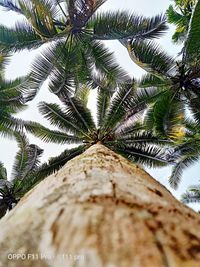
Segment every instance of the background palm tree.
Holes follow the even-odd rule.
[[[4,51],[18,51],[24,49],[31,49],[39,47],[46,42],[52,44],[34,62],[30,79],[31,89],[27,91],[27,100],[32,99],[35,95],[43,82],[49,77],[50,79],[50,90],[55,93],[67,93],[80,82],[85,83],[92,80],[94,69],[114,81],[122,81],[127,77],[114,61],[110,53],[102,44],[101,40],[122,40],[125,38],[132,38],[139,39],[159,37],[166,29],[166,18],[161,15],[151,18],[147,18],[126,12],[115,12],[97,13],[98,8],[106,1],[102,0],[78,0],[74,1],[40,0],[42,1],[34,0],[29,1],[23,0],[14,1],[2,0],[0,5],[19,14],[24,16],[25,20],[19,23],[13,28],[8,28],[4,26],[0,26],[0,45]]]
[[[39,164],[39,159],[43,151],[37,146],[29,143],[27,139],[24,135],[18,133],[14,133],[15,137],[17,141],[19,149],[15,157],[15,161],[13,166],[11,178],[8,181],[7,172],[3,164],[0,161],[0,218],[5,215],[7,211],[12,209],[15,204],[20,200],[20,198],[36,184],[37,179],[37,183],[41,177],[38,173],[40,169]]]
[[[193,129],[186,122],[185,126],[184,120],[188,115],[188,109],[196,124],[195,129],[199,134],[200,116],[200,111],[199,104],[200,96],[199,92],[200,86],[199,80],[200,76],[198,61],[195,65],[193,61],[183,59],[182,62],[176,62],[164,52],[160,50],[158,46],[150,42],[139,41],[130,43],[130,53],[133,60],[149,73],[145,74],[138,83],[139,88],[154,88],[157,92],[157,98],[148,110],[146,118],[146,124],[147,128],[152,130],[155,134],[163,138],[169,138],[178,144],[177,150],[182,149],[182,155],[173,169],[172,175],[170,178],[170,182],[173,187],[176,188],[180,179],[182,171],[189,163],[189,162],[195,153],[195,159],[197,159],[199,154],[198,148],[195,144],[197,139],[193,139],[194,145],[189,152],[183,148],[187,146],[186,138],[186,128],[189,127],[191,131]],[[189,54],[186,46],[184,56]],[[194,136],[190,138],[189,145]],[[184,159],[185,163],[182,161]]]
[[[173,36],[172,35],[172,40],[176,43],[180,43],[184,42],[187,37],[187,35],[193,10],[197,1],[198,0],[174,0],[174,5],[170,5],[168,9],[167,10],[167,14],[168,22],[175,25],[176,26],[176,30]]]
[[[26,106],[24,104],[24,99],[22,94],[21,91],[28,88],[26,77],[17,78],[17,79],[10,81],[5,79],[5,75],[4,74],[6,65],[9,61],[9,57],[5,55],[1,54],[0,55],[0,135],[7,135],[12,136],[13,131],[19,130],[22,129],[22,120],[18,119],[13,116],[14,115],[18,112],[24,110]]]
[[[193,203],[199,203],[200,201],[200,185],[193,185],[189,187],[187,191],[183,194],[182,195],[182,202],[186,204]]]
[[[98,88],[97,103],[97,126],[95,123],[89,110],[86,106],[87,101],[83,101],[80,94],[75,97],[66,97],[61,99],[64,106],[62,107],[56,104],[52,104],[44,102],[39,104],[39,111],[49,120],[51,124],[59,128],[59,131],[51,130],[35,122],[26,122],[25,127],[28,131],[37,136],[46,142],[52,142],[60,144],[80,144],[75,148],[71,149],[67,149],[59,156],[51,159],[46,167],[46,175],[49,174],[63,166],[67,161],[80,154],[94,144],[100,143],[112,150],[126,157],[131,160],[151,167],[156,166],[166,166],[169,162],[167,156],[169,157],[166,147],[170,142],[166,139],[162,139],[158,138],[149,131],[146,131],[142,125],[141,116],[147,104],[155,95],[154,90],[136,90],[133,82],[127,83],[122,85],[116,90],[111,91],[110,85],[105,83],[105,81],[101,81]]]
[[[187,126],[192,132],[194,137],[199,130],[197,129],[200,122],[200,107],[199,103],[200,97],[199,91],[200,87],[200,78],[198,54],[199,44],[199,31],[197,24],[200,12],[200,2],[198,1],[195,7],[191,21],[191,26],[189,30],[187,40],[186,38],[182,54],[182,59],[177,61],[165,53],[158,45],[151,41],[135,40],[123,40],[122,44],[127,47],[130,56],[133,61],[147,72],[138,82],[138,87],[143,88],[154,88],[157,92],[157,97],[148,110],[145,123],[148,129],[152,129],[153,132],[161,138],[168,138],[177,143],[177,154],[180,156],[173,168],[172,174],[169,181],[172,186],[176,188],[180,180],[183,169],[198,159],[199,155],[198,146],[195,145],[197,141],[196,136],[191,147],[189,145],[193,137],[188,136]],[[189,126],[187,122],[188,111],[198,126],[193,127],[194,123]]]

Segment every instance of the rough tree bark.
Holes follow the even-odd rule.
[[[57,173],[48,177],[27,194],[11,212],[0,221],[0,267],[108,267],[200,267],[200,216],[179,202],[160,184],[142,169],[101,145],[94,145],[83,154],[70,161]],[[20,253],[18,256],[8,253]],[[15,256],[19,259],[10,259]],[[25,259],[21,260],[22,254]]]

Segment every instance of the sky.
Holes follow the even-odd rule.
[[[167,0],[122,0],[108,0],[100,9],[100,11],[115,10],[128,10],[129,12],[147,16],[153,16],[165,12],[167,8],[173,1]],[[170,168],[154,169],[147,170],[152,176],[167,187],[171,191],[173,195],[179,199],[182,193],[185,192],[188,186],[198,183],[200,179],[199,168],[199,163],[190,168],[184,173],[182,181],[177,191],[171,189],[168,183],[168,178],[170,175]],[[44,84],[36,98],[29,103],[29,107],[23,112],[18,115],[18,117],[28,120],[38,121],[39,122],[46,126],[50,126],[47,121],[42,118],[38,111],[37,106],[40,101],[45,101],[51,103],[60,103],[57,98],[57,97],[50,93]],[[7,67],[6,74],[6,78],[11,79],[27,74],[33,60],[39,52],[35,51],[30,52],[24,51],[13,56],[9,66]],[[126,50],[118,41],[106,41],[105,45],[113,52],[116,59],[121,66],[132,76],[139,79],[144,73],[144,71],[133,63],[130,59]],[[9,175],[11,172],[11,168],[17,148],[17,143],[13,140],[7,139],[0,137],[0,161],[2,161],[7,168]],[[28,136],[31,143],[35,143],[44,149],[44,154],[41,160],[45,161],[50,157],[55,156],[62,152],[66,147],[66,145],[51,144],[47,144],[36,138],[30,135]],[[174,31],[174,27],[170,26],[169,31],[158,41],[163,48],[172,56],[176,57],[178,52],[181,50],[180,46],[174,45],[171,40],[171,37]],[[0,9],[0,23],[9,26],[14,25],[21,17],[12,12],[6,12]],[[95,100],[95,93],[92,91],[89,101],[89,107],[94,110]],[[196,208],[199,206],[194,204],[192,207]]]

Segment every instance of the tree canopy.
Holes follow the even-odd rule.
[[[200,48],[199,18],[200,14],[200,1],[190,0],[177,0],[166,11],[168,22],[177,26],[173,39],[176,42],[182,42],[182,49],[178,57],[174,58],[158,45],[155,39],[160,38],[168,28],[166,16],[161,14],[150,18],[125,11],[105,12],[99,12],[100,6],[104,4],[105,0],[41,0],[19,0],[15,1],[7,0],[1,0],[0,5],[7,11],[11,11],[23,18],[14,27],[0,26],[0,135],[10,137],[15,137],[19,146],[19,151],[16,155],[12,177],[8,179],[3,163],[0,163],[0,208],[2,216],[30,189],[49,174],[58,170],[68,161],[81,153],[94,144],[100,143],[136,163],[144,166],[153,167],[172,166],[172,172],[169,182],[173,188],[177,188],[184,170],[199,159],[200,155],[199,137],[200,133],[200,66],[199,62]],[[50,123],[54,129],[50,129],[39,123],[15,118],[15,114],[25,108],[28,102],[34,98],[45,81],[51,93],[58,97],[60,104],[41,102],[39,106],[39,111]],[[6,80],[4,73],[5,67],[10,57],[14,54],[25,49],[31,50],[41,48],[32,64],[30,72],[26,77],[21,77],[11,81]],[[145,70],[146,74],[140,79],[131,80],[126,71],[121,68],[103,41],[116,40],[127,49],[128,54],[134,63]],[[50,158],[47,162],[39,163],[42,150],[36,145],[30,144],[23,133],[32,134],[46,142],[66,145],[65,149],[59,156]],[[97,91],[97,114],[93,114],[88,107],[88,97],[92,89]],[[74,144],[73,148],[67,148],[68,144]]]

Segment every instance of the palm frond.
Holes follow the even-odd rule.
[[[87,85],[79,85],[76,91],[76,98],[79,99],[84,106],[87,107],[88,101],[89,96],[90,92],[91,89],[89,85],[85,84]]]
[[[8,52],[13,52],[20,51],[24,49],[33,49],[37,48],[43,44],[44,42],[35,32],[30,25],[26,22],[21,22],[16,24],[13,28],[9,28],[5,26],[1,25],[0,26],[0,45],[1,49],[5,52],[10,51]]]
[[[94,16],[92,18],[89,22],[89,26],[94,28],[94,38],[100,40],[114,40],[138,38],[156,38],[163,34],[167,29],[165,16],[161,15],[156,16],[152,18],[147,18],[126,12],[119,11],[117,12],[111,12],[101,13]]]
[[[66,134],[68,133],[52,130],[51,130],[45,127],[38,123],[34,122],[26,122],[25,127],[27,131],[33,134],[41,139],[46,142],[51,142],[61,144],[73,144],[82,143],[82,139],[77,137],[78,136],[70,135]]]
[[[190,142],[190,141],[184,144],[177,147],[174,152],[173,155],[174,158],[177,158],[177,163],[173,166],[172,173],[169,179],[169,182],[171,186],[175,189],[177,189],[182,177],[183,171],[190,166],[191,166],[196,162],[198,161],[199,157],[200,148],[195,141]]]
[[[87,45],[86,55],[91,67],[92,68],[97,70],[101,75],[105,77],[111,82],[111,81],[116,82],[116,81],[121,83],[128,80],[129,78],[127,74],[118,64],[115,60],[113,53],[112,53],[99,41],[95,40],[88,42],[84,44]]]
[[[166,160],[166,149],[163,149],[158,147],[154,145],[147,145],[149,146],[143,145],[144,146],[135,144],[134,146],[126,144],[126,142],[119,142],[119,144],[115,144],[112,148],[114,151],[118,153],[127,158],[135,163],[137,163],[145,165],[150,168],[155,167],[161,167],[166,166],[170,163]]]
[[[198,97],[190,99],[189,104],[189,109],[192,115],[195,120],[195,121],[200,127],[200,106],[199,102],[200,104],[199,100],[200,102],[200,97]]]
[[[43,102],[41,104],[40,102],[39,108],[40,112],[44,115],[45,118],[49,120],[51,124],[61,129],[74,134],[81,136],[87,135],[87,130],[86,132],[84,127],[83,129],[80,124],[78,124],[76,120],[72,119],[74,118],[64,110],[61,109],[59,105],[55,104],[50,104]]]
[[[30,78],[31,84],[33,88],[33,96],[37,94],[43,83],[49,78],[48,86],[51,92],[55,94],[59,97],[66,95],[70,96],[74,93],[74,89],[77,78],[79,83],[85,83],[87,80],[90,72],[86,63],[82,62],[84,61],[82,57],[83,56],[75,45],[70,48],[70,44],[64,42],[64,39],[59,42],[55,42],[52,46],[45,49],[35,60],[32,65],[31,69]],[[68,49],[73,49],[73,50],[68,51]]]
[[[24,121],[21,119],[16,118],[10,115],[9,112],[8,113],[2,114],[0,118],[0,129],[4,129],[7,130],[5,129],[9,130],[5,132],[9,135],[10,135],[11,131],[22,131],[24,127]],[[19,109],[17,110],[21,110],[23,109]]]
[[[136,90],[135,91],[134,95],[129,101],[129,103],[127,103],[126,114],[125,118],[125,123],[134,116],[138,114],[138,115],[142,115],[141,112],[143,112],[147,109],[150,104],[155,102],[163,92],[162,90],[153,87],[151,88],[146,88],[148,89],[143,88],[139,88]]]
[[[4,54],[0,53],[0,76],[1,80],[3,78],[5,73],[4,72],[6,67],[10,60],[10,57],[6,54]]]
[[[144,75],[143,75],[141,79],[139,80],[138,81],[138,86],[142,88],[159,87],[164,87],[169,85],[169,81],[166,79],[159,77],[156,76],[149,73]]]
[[[59,63],[59,56],[61,53],[61,47],[63,47],[64,43],[60,43],[52,44],[52,46],[45,49],[45,51],[40,54],[33,62],[31,67],[30,78],[32,85],[35,89],[32,94],[34,98],[38,91],[49,76],[54,68],[56,68],[57,62],[58,61]]]
[[[71,149],[67,149],[58,156],[49,159],[48,163],[44,163],[37,168],[34,172],[27,176],[22,180],[17,180],[15,183],[15,193],[16,197],[20,198],[26,193],[39,183],[41,181],[48,176],[57,171],[62,167],[70,160],[82,153],[86,150],[86,146],[78,146],[78,147]]]
[[[9,103],[14,104],[14,102],[19,103],[17,104],[22,104],[28,100],[27,96],[30,94],[31,94],[31,90],[33,90],[33,88],[31,88],[31,84],[29,80],[29,76],[24,76],[26,77],[20,77],[13,80],[6,80],[2,79],[1,82],[0,94],[1,100],[0,98],[0,103],[5,102]]]
[[[23,172],[26,167],[28,160],[28,148],[29,144],[27,139],[25,135],[23,134],[21,134],[15,133],[15,137],[17,141],[19,149],[19,150],[15,157],[15,161],[13,165],[12,174],[12,179],[16,179],[15,178],[21,179],[23,174]]]
[[[119,123],[126,113],[127,109],[127,106],[129,106],[129,101],[130,103],[131,98],[133,98],[135,93],[134,83],[128,83],[126,84],[120,86],[120,87],[116,92],[114,96],[111,100],[111,102],[108,109],[107,110],[104,121],[103,126],[104,129],[111,129],[113,128]]]
[[[75,97],[67,97],[62,100],[65,104],[66,107],[65,112],[82,128],[86,132],[94,130],[96,127],[90,111],[80,100]]]
[[[98,127],[101,127],[103,124],[108,107],[110,103],[110,100],[112,96],[112,92],[107,88],[100,88],[98,89],[97,100],[97,121]]]
[[[178,140],[184,137],[185,133],[185,132],[182,126],[183,121],[184,117],[184,108],[182,103],[178,102],[173,99],[173,95],[169,91],[168,93],[167,91],[162,93],[156,101],[149,109],[146,114],[145,119],[145,125],[158,136],[163,137],[174,138]]]
[[[134,63],[148,72],[162,78],[163,75],[166,76],[170,73],[170,71],[174,66],[175,63],[173,59],[162,50],[161,49],[158,45],[151,41],[136,40],[128,44],[127,48],[129,52],[130,56]]]
[[[118,141],[122,141],[128,145],[131,146],[137,145],[140,143],[142,144],[140,145],[155,144],[153,145],[165,146],[171,143],[170,140],[162,138],[160,138],[145,130],[138,130],[138,132],[136,127],[132,133],[128,132],[127,134],[126,131],[123,131],[123,135],[121,132],[117,134],[116,135],[116,140]]]
[[[198,0],[194,9],[190,24],[187,39],[185,43],[185,56],[186,60],[191,62],[192,65],[194,61],[198,62],[199,58],[200,48],[200,30],[199,25],[200,7],[200,1]]]
[[[22,178],[23,179],[27,176],[36,171],[40,162],[40,158],[43,152],[43,150],[39,147],[37,145],[31,144],[28,147],[28,160],[26,165],[26,169],[25,167]]]
[[[176,25],[180,26],[180,23],[182,27],[182,24],[183,16],[174,9],[173,5],[170,5],[167,10],[166,12],[167,16],[167,19],[169,23],[172,23]]]

